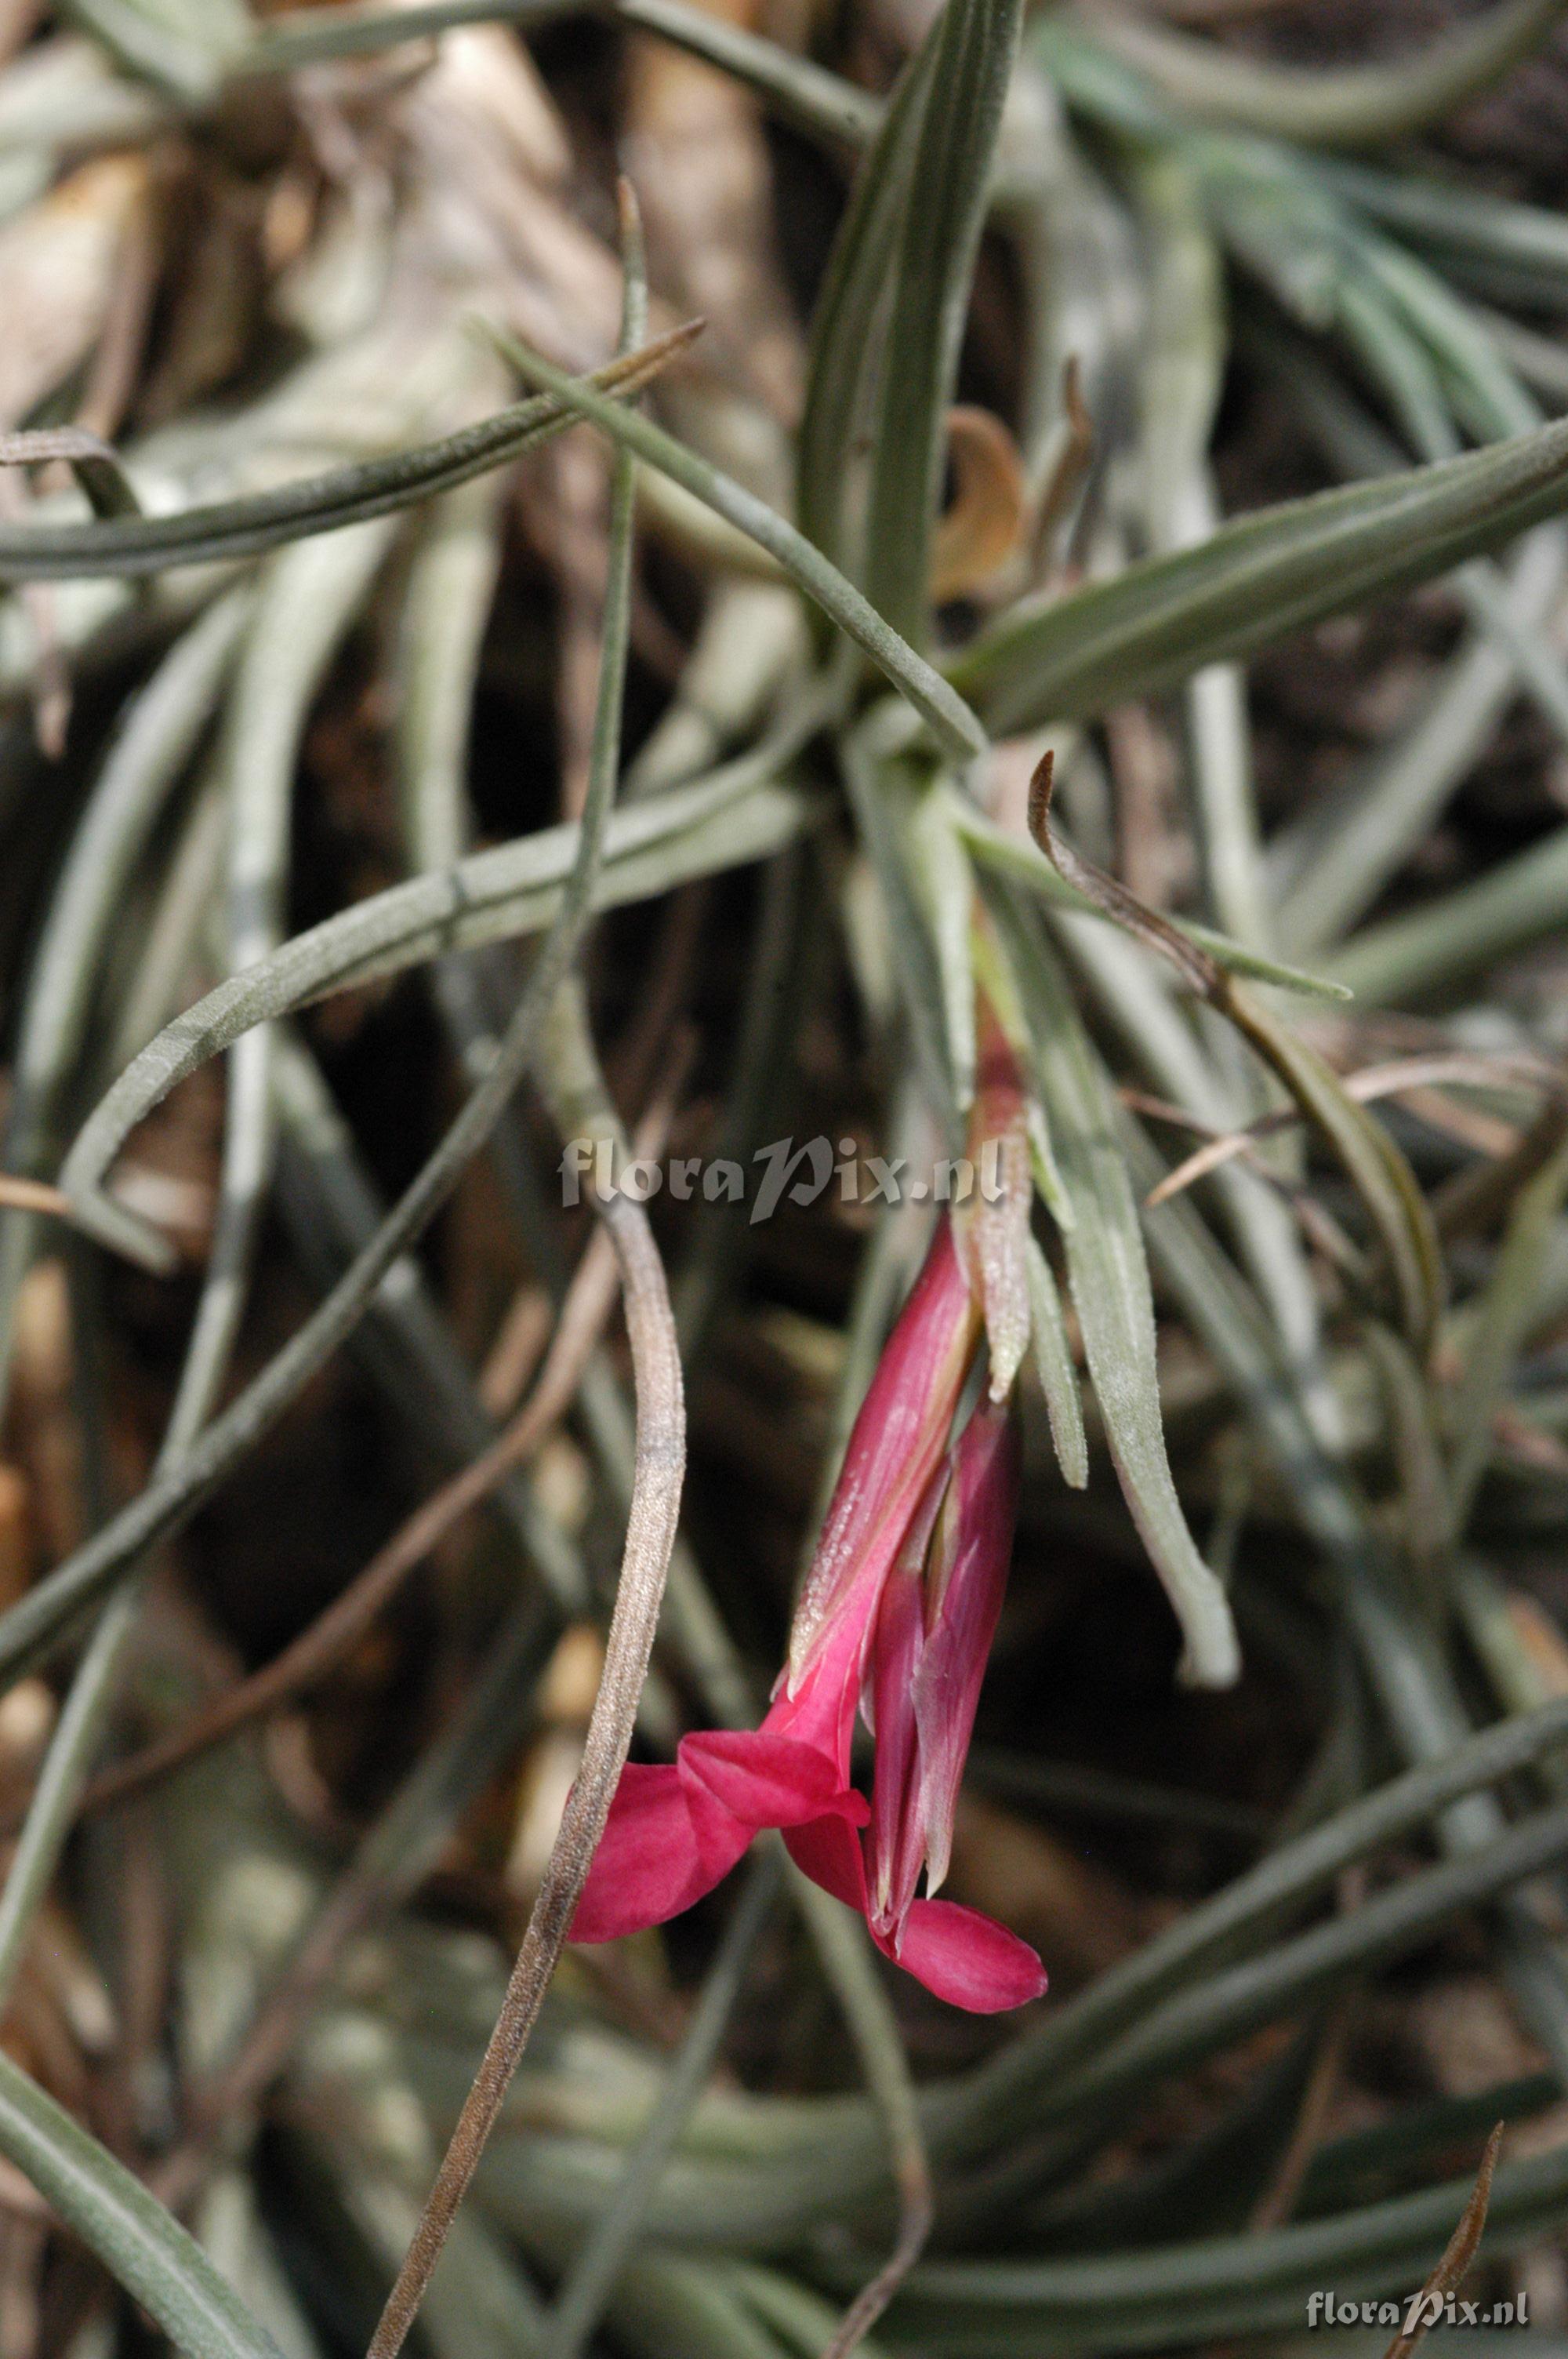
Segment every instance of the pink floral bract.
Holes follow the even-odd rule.
[[[864,1918],[880,1948],[946,2001],[979,2013],[1012,2007],[1043,1993],[1046,1978],[1036,1953],[1012,1933],[969,1908],[929,1897],[946,1875],[957,1790],[1006,1577],[1018,1496],[1018,1442],[1009,1411],[983,1403],[950,1448],[951,1425],[983,1332],[979,1305],[945,1218],[859,1413],[793,1630],[789,1662],[756,1732],[704,1731],[684,1738],[673,1766],[626,1766],[570,1931],[575,1941],[606,1940],[676,1917],[720,1881],[762,1828],[780,1828],[798,1866]],[[876,1732],[872,1804],[849,1782],[855,1713],[863,1698]],[[929,1895],[915,1897],[923,1869]]]

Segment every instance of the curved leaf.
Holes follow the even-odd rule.
[[[910,164],[881,375],[867,529],[866,583],[871,603],[912,644],[924,644],[928,627],[932,545],[946,444],[946,424],[1003,103],[1016,56],[1022,16],[1021,0],[949,0],[931,39],[929,86]]]
[[[1184,114],[1323,147],[1356,147],[1398,140],[1435,124],[1541,47],[1564,13],[1568,0],[1504,0],[1409,59],[1325,70],[1281,66],[1257,61],[1222,46],[1108,12],[1096,22],[1098,38],[1138,68]]]
[[[1161,2348],[1279,2325],[1300,2326],[1310,2293],[1326,2281],[1358,2293],[1410,2290],[1441,2254],[1472,2190],[1466,2177],[1347,2212],[1271,2230],[1036,2264],[957,2261],[926,2263],[913,2275],[896,2314],[903,2333],[919,2347],[963,2352],[970,2359],[1062,2359],[1076,2352]],[[1491,2228],[1517,2243],[1553,2226],[1568,2203],[1568,2145],[1499,2168],[1492,2189]]]
[[[868,144],[882,117],[882,102],[836,74],[770,40],[683,0],[598,0],[599,11],[657,36],[730,73],[767,99],[780,115],[806,131],[856,146]],[[535,27],[567,13],[589,13],[595,0],[416,0],[406,7],[327,5],[300,8],[264,28],[234,69],[233,78],[281,73],[332,59],[370,54],[470,25],[503,21]]]
[[[556,397],[535,397],[445,438],[387,456],[337,468],[271,492],[157,516],[128,516],[74,524],[0,526],[0,582],[152,575],[177,565],[243,558],[309,535],[332,530],[407,507],[505,462],[572,422],[573,410]],[[599,371],[592,383],[607,393],[628,395],[644,384],[698,332],[687,323]]]
[[[215,987],[162,1031],[120,1075],[82,1126],[62,1169],[61,1183],[86,1209],[124,1140],[173,1086],[255,1026],[287,1015],[339,989],[397,973],[444,952],[530,934],[552,923],[575,859],[580,830],[571,822],[475,854],[448,869],[426,874],[365,899],[284,943],[279,950]],[[596,911],[652,895],[696,875],[765,856],[791,838],[800,824],[803,806],[795,794],[758,783],[754,760],[661,797],[612,812],[605,832],[604,860],[592,896]]]
[[[276,2343],[244,2308],[187,2231],[123,2165],[0,2050],[0,2150],[35,2185],[61,2220],[76,2231],[121,2286],[140,2302],[189,2359],[282,2359]]]
[[[1184,1673],[1196,1684],[1221,1686],[1235,1680],[1240,1668],[1238,1643],[1225,1591],[1195,1546],[1176,1494],[1166,1456],[1159,1388],[1152,1299],[1136,1205],[1110,1118],[1104,1081],[1066,986],[1032,915],[1018,910],[1003,892],[991,903],[1028,1011],[1035,1069],[1063,1181],[1076,1218],[1063,1237],[1072,1297],[1082,1331],[1090,1375],[1129,1508],[1168,1593],[1184,1634]]]
[[[1568,509],[1568,420],[1442,462],[1286,504],[1237,519],[1195,548],[1141,563],[1065,598],[1021,609],[982,634],[948,669],[948,678],[998,733],[1044,725],[1177,684],[1211,661],[1249,654],[1312,624],[1443,573],[1469,557],[1501,547],[1530,525]]]
[[[925,721],[948,753],[966,762],[986,748],[986,733],[968,706],[818,549],[763,500],[638,413],[624,410],[579,380],[574,380],[510,338],[496,337],[497,343],[519,372],[601,429],[611,440],[660,471],[770,552],[806,594],[869,657]]]
[[[832,248],[814,311],[806,388],[797,449],[797,518],[803,531],[834,562],[854,572],[846,513],[849,459],[869,406],[869,385],[879,344],[878,316],[885,302],[889,270],[924,113],[937,41],[933,33],[906,67],[859,174]]]
[[[948,810],[957,834],[974,858],[996,875],[1022,884],[1045,903],[1101,917],[1105,913],[1065,878],[1030,839],[1003,829],[959,790],[946,788]],[[1225,969],[1307,997],[1339,1002],[1354,995],[1345,983],[1322,977],[1257,952],[1193,920],[1173,919],[1174,928]]]

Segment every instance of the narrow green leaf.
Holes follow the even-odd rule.
[[[1483,2136],[1500,2117],[1515,2124],[1536,2116],[1558,2100],[1559,2085],[1550,2071],[1542,2071],[1492,2083],[1475,2094],[1423,2099],[1400,2109],[1389,2119],[1331,2137],[1316,2149],[1302,2184],[1302,2206],[1309,2214],[1322,2212],[1334,2201],[1368,2192],[1378,2180],[1433,2165],[1443,2154]]]
[[[752,1954],[780,1891],[780,1851],[762,1848],[753,1857],[743,1893],[708,1969],[690,2017],[647,2122],[629,2151],[613,2199],[575,2256],[549,2318],[541,2359],[575,2359],[591,2335],[626,2262],[637,2248],[648,2206],[665,2168],[714,2067],[739,2001]]]
[[[1383,1395],[1388,1431],[1399,1487],[1398,1542],[1404,1560],[1417,1577],[1417,1593],[1429,1606],[1440,1611],[1440,1575],[1450,1549],[1454,1528],[1452,1501],[1435,1428],[1433,1390],[1404,1339],[1377,1317],[1360,1321],[1362,1338]]]
[[[1449,799],[1482,757],[1521,684],[1513,658],[1498,639],[1474,628],[1444,666],[1411,721],[1384,743],[1313,811],[1275,836],[1269,863],[1276,881],[1277,939],[1299,954],[1326,954],[1325,947],[1350,931],[1427,836]],[[1505,616],[1531,626],[1544,622],[1560,593],[1568,562],[1560,528],[1543,527],[1527,537],[1515,556],[1508,583]]]
[[[159,1466],[137,1495],[29,1593],[27,1615],[0,1620],[0,1647],[42,1645],[87,1602],[123,1581],[145,1549],[178,1527],[249,1451],[362,1322],[389,1273],[449,1200],[469,1164],[490,1139],[540,1049],[540,1035],[570,976],[591,921],[620,759],[622,700],[630,627],[634,467],[622,452],[613,468],[610,548],[600,672],[587,790],[567,873],[542,944],[487,1065],[456,1116],[375,1231],[318,1306],[250,1382],[170,1464]],[[80,1139],[66,1166],[94,1232],[167,1268],[169,1249],[162,1234],[99,1189],[105,1163],[94,1168]],[[625,255],[624,340],[631,342],[643,314],[645,286],[634,201],[627,190],[622,202]],[[633,1689],[641,1688],[646,1654],[631,1673]],[[661,1593],[668,1552],[656,1567]],[[518,2049],[526,2037],[530,2016],[518,2032]]]
[[[1054,866],[1132,938],[1170,962],[1188,988],[1224,1015],[1278,1077],[1336,1155],[1366,1207],[1385,1257],[1407,1333],[1422,1357],[1434,1338],[1444,1298],[1444,1270],[1432,1216],[1408,1164],[1382,1126],[1347,1093],[1326,1061],[1260,1002],[1244,992],[1161,912],[1144,904],[1108,872],[1082,857],[1054,828],[1049,815],[1053,763],[1047,754],[1036,771],[1031,789],[1030,827]]]
[[[1066,2359],[1070,2354],[1206,2343],[1222,2335],[1302,2325],[1310,2294],[1329,2285],[1368,2294],[1409,2292],[1442,2251],[1472,2189],[1466,2177],[1341,2213],[1274,2229],[1108,2255],[1024,2263],[959,2260],[925,2263],[913,2274],[900,2303],[899,2322],[913,2347],[965,2354],[965,2359]],[[1492,2232],[1517,2243],[1556,2227],[1568,2205],[1568,2145],[1499,2168],[1492,2191]]]
[[[929,624],[932,537],[940,496],[946,443],[946,426],[1001,113],[1018,49],[1022,0],[948,0],[934,36],[929,92],[922,111],[894,270],[873,454],[867,540],[866,583],[871,603],[913,645],[924,645]]]
[[[929,2086],[923,2093],[923,2113],[933,2155],[951,2161],[996,2152],[999,2136],[1027,2133],[1061,2086],[1158,2003],[1241,1957],[1265,1951],[1287,1924],[1331,1890],[1341,1870],[1430,1823],[1453,1804],[1568,1744],[1568,1702],[1560,1701],[1467,1739],[1444,1757],[1360,1797],[1310,1831],[1266,1854],[1257,1865],[1191,1909],[962,2079]],[[773,2250],[794,2246],[810,2222],[843,2215],[886,2186],[885,2169],[869,2106],[851,2102],[797,2102],[767,2146],[768,2170],[736,2159],[732,2136],[725,2129],[676,2158],[648,2216],[649,2234],[659,2239]],[[481,2171],[481,2197],[498,2214],[519,2223],[590,2220],[602,2211],[608,2182],[603,2166],[584,2153],[581,2139],[550,2142],[541,2137],[491,2150]],[[745,2126],[746,2153],[757,2152],[755,2114]]]
[[[940,984],[942,1016],[955,1100],[959,1112],[967,1112],[973,1101],[976,1068],[975,978],[969,949],[977,884],[964,842],[953,821],[944,781],[935,777],[915,791],[903,832],[911,878],[930,933]]]
[[[1485,876],[1403,916],[1364,929],[1328,961],[1332,974],[1368,1005],[1377,1006],[1419,997],[1457,983],[1485,965],[1560,929],[1568,916],[1568,826],[1555,830],[1528,850],[1497,864]]]
[[[1097,33],[1185,114],[1321,147],[1359,147],[1396,141],[1444,120],[1471,96],[1499,79],[1542,45],[1563,15],[1568,0],[1503,0],[1474,20],[1431,42],[1409,59],[1327,70],[1263,64],[1225,47],[1114,13],[1097,18]]]
[[[908,825],[912,801],[925,781],[913,775],[908,756],[879,756],[875,745],[877,713],[866,724],[848,735],[839,746],[842,774],[858,833],[875,876],[877,889],[886,915],[888,948],[915,1061],[930,1113],[955,1145],[961,1126],[957,1120],[957,1078],[949,1060],[948,994],[933,933],[918,898],[909,862]]]
[[[1568,1190],[1568,1146],[1561,1146],[1518,1195],[1489,1282],[1476,1308],[1454,1418],[1452,1483],[1454,1533],[1461,1534],[1492,1450],[1492,1416],[1500,1400],[1514,1355],[1530,1326],[1551,1233]]]
[[[1557,290],[1568,280],[1568,223],[1559,212],[1498,197],[1482,189],[1325,158],[1312,159],[1314,174],[1376,220],[1417,241],[1426,241],[1450,254],[1465,255],[1541,274],[1545,285]]]
[[[938,40],[938,27],[904,69],[875,140],[860,170],[831,253],[813,317],[806,387],[797,449],[797,519],[802,530],[842,571],[859,578],[861,569],[849,512],[856,449],[869,415],[874,364],[882,342],[889,275]]]
[[[1136,181],[1150,256],[1147,343],[1141,374],[1141,447],[1144,512],[1152,551],[1171,551],[1206,538],[1216,528],[1218,506],[1208,456],[1231,349],[1222,254],[1204,212],[1200,184],[1181,155],[1168,151],[1147,164]],[[1184,734],[1205,905],[1227,931],[1257,947],[1271,946],[1275,938],[1265,886],[1244,678],[1235,666],[1216,666],[1195,676],[1185,691]]]
[[[997,876],[1022,884],[1046,904],[1103,917],[1103,913],[1063,876],[1030,839],[1002,829],[963,793],[949,788],[949,806],[955,827],[974,858]],[[1176,919],[1177,929],[1225,969],[1309,998],[1338,1002],[1354,995],[1346,983],[1318,976],[1260,954],[1193,920]]]
[[[977,909],[968,938],[976,991],[989,999],[1005,1036],[1026,1066],[1028,1027],[1012,967],[1002,950],[982,904]],[[1075,1213],[1060,1175],[1044,1108],[1035,1095],[1025,1093],[1025,1114],[1030,1155],[1037,1191],[1061,1233],[1072,1227]]]
[[[1444,1297],[1444,1265],[1431,1212],[1409,1163],[1381,1123],[1349,1094],[1325,1059],[1256,1001],[1237,992],[1229,996],[1226,1011],[1264,1059],[1335,1153],[1366,1208],[1384,1254],[1406,1333],[1416,1353],[1424,1357],[1435,1337]]]
[[[557,399],[535,397],[443,439],[373,460],[340,467],[264,494],[159,516],[130,516],[75,524],[25,523],[0,527],[0,582],[147,575],[182,565],[251,556],[297,538],[401,510],[510,461],[569,423],[574,412]],[[696,332],[688,326],[656,339],[639,352],[598,372],[594,385],[627,396],[650,378]]]
[[[188,2359],[281,2359],[276,2345],[241,2303],[189,2234],[136,2179],[5,2054],[0,2051],[0,2151],[27,2176],[61,2219],[80,2235],[114,2277],[146,2310]]]
[[[61,1184],[86,1206],[97,1204],[97,1188],[130,1133],[178,1082],[256,1025],[290,1014],[340,988],[404,971],[446,951],[531,934],[553,923],[575,858],[580,830],[571,822],[474,854],[448,869],[424,875],[352,905],[219,985],[166,1027],[121,1073],[80,1131],[61,1174]],[[696,875],[763,857],[796,833],[803,813],[796,795],[763,783],[782,755],[777,746],[686,788],[612,812],[592,898],[596,911],[660,892]]]
[[[875,664],[925,722],[946,752],[966,762],[986,748],[986,733],[965,701],[905,641],[815,546],[763,501],[640,414],[625,410],[507,337],[495,341],[521,375],[601,429],[611,439],[668,476],[767,550],[795,581]]]
[[[1386,1886],[1362,1908],[1261,1947],[1258,1952],[1173,1991],[1134,2026],[1057,2082],[1041,2107],[1041,2116],[1079,2124],[1090,2113],[1104,2121],[1122,2117],[1142,2089],[1207,2057],[1231,2049],[1246,2034],[1340,1986],[1350,1976],[1409,1953],[1430,1937],[1433,1928],[1562,1858],[1568,1848],[1568,1806],[1560,1801],[1500,1828],[1496,1841]]]
[[[1469,557],[1501,547],[1529,526],[1568,508],[1568,420],[1447,461],[1264,510],[1232,522],[1196,548],[1143,562],[1067,597],[1023,607],[983,633],[948,669],[962,694],[978,701],[992,731],[1010,732],[1094,712],[1103,704],[1175,685],[1209,662],[1251,653],[1315,622],[1443,573]]]
[[[56,459],[69,463],[98,518],[139,516],[142,506],[115,451],[95,433],[74,425],[0,434],[0,465],[34,465]]]
[[[250,590],[238,588],[215,603],[178,640],[123,712],[56,883],[51,903],[43,919],[16,1028],[4,1153],[6,1169],[34,1178],[52,1169],[59,1154],[68,1089],[90,1035],[93,994],[137,864],[170,795],[210,722],[249,610]],[[10,1372],[18,1295],[38,1245],[37,1217],[10,1210],[0,1215],[0,1392]]]
[[[212,95],[222,77],[251,44],[252,24],[245,0],[67,0],[62,13],[98,38],[123,65],[185,101],[201,101]]]
[[[316,1311],[204,1432],[178,1467],[153,1477],[135,1498],[0,1618],[0,1673],[36,1660],[90,1603],[120,1580],[139,1556],[183,1523],[350,1334],[368,1308],[386,1271],[395,1265],[464,1160],[476,1150],[475,1135],[495,1120],[517,1084],[513,1059],[531,1030],[540,965],[536,959],[526,991],[494,1057],[443,1143]],[[139,1057],[98,1111],[103,1119],[92,1139],[83,1132],[65,1170],[81,1156],[82,1200],[110,1243],[140,1252],[146,1229],[97,1193],[97,1182],[117,1148],[114,1122],[125,1116],[124,1083],[153,1105],[178,1076],[167,1060],[190,1055],[189,1071],[228,1041],[212,1036],[227,1021],[230,1039],[287,1006],[287,991],[320,959],[320,940],[303,958],[272,962],[261,1001],[224,999],[224,987],[208,997],[206,1024],[194,1040],[178,1018],[150,1049],[151,1068]],[[457,945],[466,902],[460,880],[472,863],[395,891],[391,937],[407,953],[410,900],[437,919],[415,959]],[[754,823],[757,799],[741,787],[755,788],[758,755],[732,766],[715,812],[722,833],[739,817]],[[570,849],[568,875],[556,877],[544,917],[557,940],[580,876],[581,832],[575,826],[562,832]],[[798,801],[762,790],[761,801],[780,800],[790,815],[784,836],[754,846],[743,858],[775,849],[799,821]],[[671,881],[663,853],[645,889],[661,890]],[[388,948],[385,908],[371,934]],[[339,966],[350,930],[328,956],[329,970]],[[622,815],[628,821],[651,818],[654,811],[642,805]],[[213,1001],[225,1002],[218,1026],[211,1024]],[[762,765],[766,769],[781,758],[776,743]],[[263,972],[260,965],[234,982],[252,982]],[[265,999],[282,991],[282,1000],[269,1008]],[[602,893],[594,893],[592,906],[606,906]],[[108,1142],[105,1164],[93,1160]],[[423,896],[434,886],[434,904]]]
[[[1465,1778],[1464,1763],[1522,1757],[1527,1731],[1534,1730],[1539,1759],[1568,1741],[1568,1701],[1560,1701],[1468,1738],[1440,1758],[1360,1796],[1324,1821],[1266,1853],[1249,1869],[1113,1966],[1055,2014],[990,2060],[966,2092],[960,2107],[965,2135],[945,2151],[969,2150],[1001,2121],[1010,2126],[1031,2125],[1070,2074],[1095,2065],[1122,2034],[1241,1957],[1260,1955],[1332,1885],[1343,1867],[1371,1855],[1507,1773]],[[1155,1218],[1167,1234],[1180,1226],[1206,1234],[1184,1208],[1169,1208]],[[1223,1257],[1209,1245],[1204,1259],[1224,1269]],[[1290,1397],[1273,1373],[1262,1380]],[[1249,1290],[1237,1279],[1234,1289],[1245,1303]],[[1228,1310],[1222,1284],[1220,1319]]]
[[[1253,1100],[1241,1093],[1242,1073],[1223,1071],[1172,988],[1166,970],[1155,967],[1128,937],[1103,923],[1073,917],[1054,925],[1079,984],[1087,987],[1100,1016],[1110,1025],[1144,1084],[1221,1132],[1232,1129],[1253,1110]],[[1342,1415],[1322,1364],[1318,1296],[1294,1217],[1276,1190],[1236,1164],[1217,1184],[1225,1223],[1292,1375],[1308,1424],[1325,1440],[1342,1431]],[[1145,1193],[1161,1173],[1134,1174],[1134,1186]]]
[[[1074,1225],[1064,1237],[1071,1290],[1110,1449],[1130,1512],[1173,1605],[1184,1639],[1184,1674],[1196,1684],[1228,1685],[1240,1669],[1238,1643],[1225,1591],[1195,1546],[1172,1481],[1162,1430],[1152,1293],[1135,1201],[1114,1130],[1106,1083],[1071,996],[1033,917],[999,891],[990,901],[1030,1017],[1036,1071],[1062,1177],[1074,1208]]]
[[[882,117],[882,102],[842,78],[778,45],[683,0],[418,0],[408,7],[324,5],[301,8],[264,27],[234,68],[233,80],[281,73],[339,58],[372,54],[470,25],[494,22],[536,27],[568,13],[599,13],[652,33],[732,75],[764,97],[781,116],[808,133],[858,147],[871,142]]]
[[[1032,1234],[1027,1244],[1027,1271],[1031,1312],[1031,1349],[1045,1401],[1053,1441],[1063,1476],[1070,1487],[1083,1489],[1088,1481],[1088,1459],[1077,1373],[1072,1358],[1060,1298],[1054,1275],[1038,1241]]]

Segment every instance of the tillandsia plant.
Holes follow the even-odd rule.
[[[674,1766],[626,1767],[571,1927],[575,1940],[603,1940],[670,1919],[714,1886],[762,1829],[784,1828],[789,1854],[812,1880],[865,1918],[877,1946],[946,2000],[981,2013],[1009,2008],[1043,1995],[1046,1978],[1033,1950],[974,1910],[935,1899],[949,1865],[955,1812],[987,1659],[1000,1611],[1016,1519],[1019,1441],[1007,1405],[1020,1357],[1011,1330],[1029,1333],[1022,1244],[989,1252],[989,1234],[1026,1237],[1032,1185],[1026,1158],[1011,1154],[995,1199],[941,1224],[860,1408],[802,1593],[771,1707],[756,1733],[714,1732],[683,1736]],[[968,1145],[972,1160],[1021,1143],[1022,1085],[994,1013],[982,1006],[986,1045]],[[871,1805],[850,1784],[850,1754],[858,1703],[877,1735]],[[965,1403],[989,1327],[994,1369],[982,1404]]]
[[[0,9],[0,2359],[106,2359],[159,2334],[192,2359],[390,2359],[410,2335],[436,2359],[840,2359],[859,2343],[945,2359],[1339,2346],[1347,2320],[1402,2354],[1450,2299],[1496,2325],[1568,2321],[1568,1982],[1560,1920],[1567,1844],[1568,826],[1568,231],[1562,215],[1565,0],[1317,9],[867,0],[828,13],[680,0],[40,0]]]

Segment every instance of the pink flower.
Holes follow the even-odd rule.
[[[700,1732],[682,1739],[674,1766],[626,1766],[570,1931],[576,1941],[605,1940],[675,1917],[714,1886],[763,1828],[780,1828],[799,1867],[863,1917],[881,1950],[947,2002],[981,2013],[1014,2006],[1043,1993],[1046,1977],[1032,1948],[977,1911],[931,1897],[946,1872],[957,1791],[1006,1577],[1019,1490],[1017,1438],[1008,1411],[984,1402],[950,1448],[951,1425],[983,1332],[980,1305],[944,1220],[861,1406],[793,1628],[789,1661],[756,1732]],[[849,1782],[855,1712],[863,1701],[877,1739],[871,1806]]]

